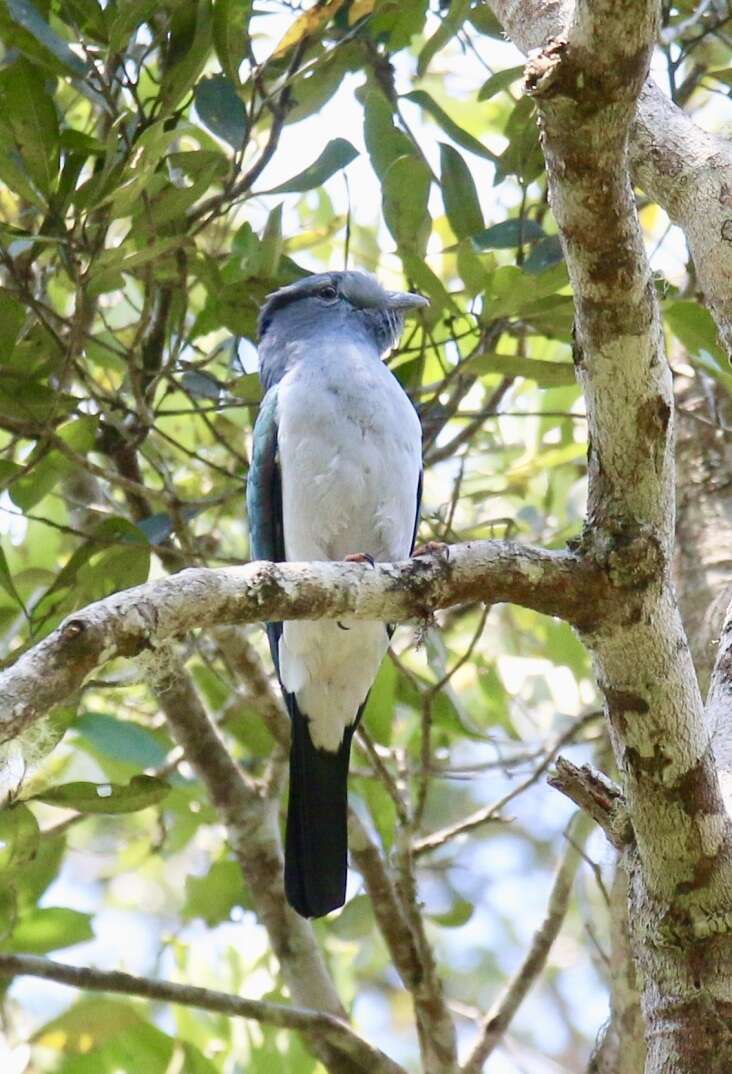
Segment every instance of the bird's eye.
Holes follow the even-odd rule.
[[[318,290],[318,296],[326,300],[331,301],[337,298],[337,289],[332,285],[327,285]]]

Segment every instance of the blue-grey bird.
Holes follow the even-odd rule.
[[[266,392],[255,424],[247,496],[252,556],[257,559],[299,561],[341,560],[353,556],[376,562],[406,559],[413,549],[420,503],[422,466],[420,422],[410,400],[381,359],[400,337],[405,311],[429,304],[421,295],[385,291],[375,279],[359,271],[318,273],[270,294],[258,319],[260,376]],[[292,723],[289,796],[285,853],[285,884],[288,901],[304,917],[319,917],[344,904],[347,872],[347,777],[351,740],[389,641],[389,629],[385,623],[318,620],[267,624],[271,651]]]

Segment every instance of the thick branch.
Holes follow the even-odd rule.
[[[729,142],[701,129],[648,78],[641,91],[629,133],[630,158],[634,180],[684,231],[694,260],[698,279],[728,354],[732,358],[732,291],[728,285],[732,274],[732,151]],[[526,53],[564,32],[568,5],[560,0],[489,0],[490,5],[516,46]],[[634,11],[627,7],[632,28]],[[623,5],[616,5],[622,19]]]
[[[347,1023],[333,1015],[302,1007],[290,1007],[265,1001],[253,1000],[209,989],[137,976],[118,971],[103,971],[87,967],[77,967],[30,955],[16,955],[0,954],[0,976],[33,976],[88,991],[122,994],[173,1003],[257,1021],[265,1024],[304,1031],[321,1037],[352,1059],[355,1068],[371,1074],[404,1074],[403,1068],[355,1033]]]
[[[732,359],[732,228],[732,148],[728,141],[703,130],[649,80],[643,88],[631,134],[631,159],[636,180],[646,193],[663,207],[673,221],[681,227],[687,239],[704,299],[714,318],[728,356]]]
[[[732,799],[732,717],[732,603],[728,609],[721,635],[706,705],[706,717],[713,744],[723,790],[728,806]]]
[[[263,620],[343,618],[391,621],[429,617],[435,610],[468,601],[498,602],[509,600],[590,628],[599,618],[610,589],[604,571],[570,553],[546,551],[509,542],[482,541],[451,547],[449,557],[425,556],[399,564],[378,564],[374,570],[350,564],[325,563],[249,564],[239,567],[215,569],[196,568],[110,596],[73,614],[60,627],[0,675],[0,739],[9,739],[75,691],[97,666],[116,656],[132,657],[195,628]]]
[[[623,545],[644,535],[646,549],[656,549],[644,562],[644,582],[617,604],[617,616],[583,635],[592,650],[636,842],[627,855],[631,863],[631,916],[637,954],[642,964],[649,1047],[647,1074],[661,1074],[678,1055],[678,1074],[728,1069],[728,1057],[720,1056],[721,1025],[728,1016],[728,975],[720,968],[731,953],[717,943],[695,951],[693,972],[682,946],[662,948],[662,938],[718,934],[732,895],[731,832],[723,804],[697,682],[670,580],[674,533],[674,471],[671,433],[673,400],[653,283],[645,253],[629,177],[627,142],[637,100],[646,78],[659,8],[655,2],[620,5],[601,0],[576,5],[565,28],[527,64],[525,86],[538,102],[552,207],[560,230],[575,297],[576,362],[587,403],[590,444],[587,545],[595,550]]]
[[[608,839],[617,849],[621,849],[632,841],[633,835],[624,799],[621,791],[608,778],[588,764],[578,767],[560,756],[557,760],[556,771],[548,779],[549,785],[563,793],[588,814],[605,832]]]

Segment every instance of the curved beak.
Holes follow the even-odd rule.
[[[407,310],[425,307],[429,306],[429,300],[424,296],[416,293],[400,292],[387,292],[388,308],[394,310]]]

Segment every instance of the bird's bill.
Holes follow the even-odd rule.
[[[388,308],[395,310],[407,310],[429,306],[429,300],[424,296],[419,294],[404,292],[388,292]]]

